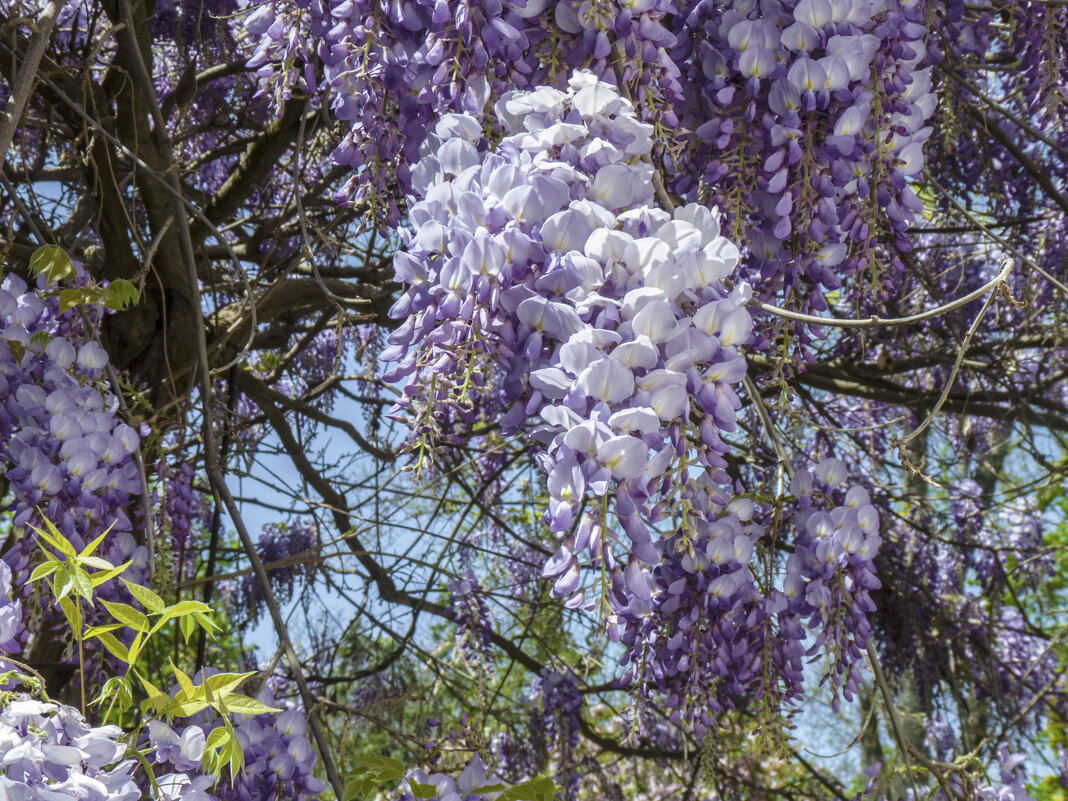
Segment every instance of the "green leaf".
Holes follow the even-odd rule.
[[[560,790],[551,779],[539,776],[512,786],[498,797],[496,801],[548,801]]]
[[[62,611],[70,624],[76,640],[82,640],[82,618],[78,605],[68,597],[62,597],[59,602]]]
[[[96,704],[101,704],[109,697],[115,696],[117,704],[123,708],[127,708],[132,704],[133,700],[132,689],[128,680],[125,676],[116,676],[107,680],[102,688],[99,697],[93,702]]]
[[[224,754],[229,750],[228,758],[231,775],[231,783],[241,772],[244,765],[244,752],[239,742],[236,738],[232,738],[227,747],[222,750]]]
[[[163,709],[167,714],[176,717],[188,717],[196,714],[206,709],[211,705],[207,701],[199,700],[192,700],[188,701],[173,701],[165,705]]]
[[[76,565],[72,565],[70,572],[71,581],[75,592],[84,599],[91,605],[93,597],[93,587],[88,573]]]
[[[195,601],[183,601],[167,607],[162,611],[162,616],[155,622],[149,634],[153,634],[159,630],[171,620],[176,618],[180,618],[185,615],[193,615],[198,614],[211,613],[211,608],[205,604]]]
[[[168,607],[164,611],[165,618],[169,619],[189,614],[198,613],[211,613],[211,608],[202,602],[185,600]]]
[[[31,574],[29,582],[33,583],[55,572],[60,565],[60,563],[54,560],[49,560],[37,566]]]
[[[204,750],[202,757],[202,764],[204,773],[209,775],[218,776],[220,769],[220,756],[216,751]]]
[[[110,653],[125,663],[129,664],[130,662],[128,649],[113,635],[103,630],[95,635]]]
[[[44,329],[33,334],[31,338],[31,344],[37,347],[38,350],[43,350],[52,339],[51,335]]]
[[[233,673],[218,673],[208,677],[204,681],[204,685],[211,691],[217,693],[230,693],[237,689],[242,683],[255,674],[255,671],[239,674]]]
[[[72,589],[70,574],[65,565],[60,565],[55,572],[53,579],[53,592],[57,601],[65,597]]]
[[[114,565],[102,558],[93,556],[83,556],[81,555],[77,557],[77,561],[84,566],[91,567],[97,570],[110,570],[114,568]]]
[[[256,715],[283,711],[280,709],[268,706],[253,698],[235,693],[227,693],[220,697],[219,705],[225,707],[230,714]]]
[[[191,699],[196,697],[196,691],[192,682],[188,675],[186,674],[171,661],[170,665],[178,683],[186,697]]]
[[[95,588],[119,575],[127,569],[132,564],[132,560],[121,565],[105,570],[92,576],[92,583]]]
[[[45,519],[46,531],[31,525],[30,528],[37,533],[39,537],[43,539],[62,554],[69,557],[74,557],[78,555],[76,550],[72,544],[59,532],[51,522]]]
[[[63,249],[53,245],[45,245],[38,248],[31,256],[29,266],[31,274],[36,277],[43,273],[49,283],[54,283],[74,275],[75,273],[72,262]]]
[[[206,615],[195,613],[191,616],[208,635],[215,635],[222,631],[222,627],[211,618]]]
[[[156,614],[162,613],[166,606],[163,600],[150,589],[141,585],[133,583],[123,578],[123,582],[134,597],[140,602],[143,607]]]
[[[129,281],[125,279],[115,279],[108,286],[104,292],[104,305],[112,309],[121,311],[132,305],[136,305],[139,300],[139,294],[137,288]]]
[[[137,663],[136,662],[144,645],[144,632],[137,631],[135,635],[134,639],[129,647],[129,664]]]
[[[87,627],[85,631],[85,639],[91,639],[100,635],[98,634],[110,632],[123,628],[122,624],[115,623],[102,625]]]
[[[179,619],[179,625],[185,642],[188,643],[196,629],[196,622],[192,616],[184,616]]]
[[[380,781],[396,781],[404,777],[405,769],[404,764],[395,759],[380,755],[372,755],[368,756],[358,756],[353,760],[354,772],[367,772]]]
[[[98,290],[90,289],[65,289],[60,291],[59,296],[59,311],[62,313],[82,304],[97,303],[101,301],[103,297],[103,293]]]
[[[430,799],[438,796],[438,788],[434,785],[421,783],[408,778],[408,784],[413,796],[420,799]]]
[[[110,532],[114,524],[112,523],[97,537],[85,547],[79,556],[84,557],[92,556],[96,549]],[[106,569],[113,567],[109,562]]]
[[[353,801],[367,797],[371,793],[373,786],[370,777],[363,775],[359,775],[351,778],[346,782],[342,796],[342,801]],[[437,794],[435,789],[435,793],[431,796],[426,796],[427,798],[432,797]]]
[[[126,604],[117,602],[111,602],[101,599],[101,602],[112,616],[121,623],[125,624],[136,631],[146,631],[149,627],[149,620],[143,613]]]
[[[26,352],[25,346],[15,339],[7,339],[3,340],[7,343],[10,353],[16,362],[21,362]]]
[[[205,749],[215,750],[226,743],[231,736],[230,732],[224,727],[218,727],[210,732],[206,740]]]
[[[134,671],[146,692],[149,698],[142,704],[142,708],[148,707],[158,714],[162,713],[166,710],[171,701],[170,697],[154,686],[149,680],[142,676],[137,671]]]

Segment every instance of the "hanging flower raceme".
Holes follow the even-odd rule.
[[[255,801],[271,798],[281,798],[305,801],[317,797],[325,787],[313,774],[317,756],[307,737],[307,727],[303,710],[275,699],[269,687],[258,692],[257,700],[269,706],[289,706],[283,712],[255,715],[233,715],[233,727],[242,748],[244,764],[239,774],[231,780],[229,776],[219,779],[203,773],[203,760],[209,736],[222,726],[222,722],[203,713],[195,716],[179,729],[173,729],[161,721],[151,721],[148,725],[149,760],[160,766],[157,770],[172,770],[168,777],[175,790],[174,798],[194,798],[203,801]],[[277,686],[277,680],[271,679],[267,684]]]
[[[0,560],[0,653],[16,654],[21,648],[17,637],[23,630],[23,625],[21,601],[17,597],[11,600],[12,588],[11,580],[12,574],[10,567],[4,562]],[[2,658],[0,659],[0,670],[4,670]]]
[[[47,291],[43,277],[35,290],[15,275],[8,275],[0,287],[0,467],[10,484],[14,527],[43,526],[41,515],[51,521],[78,551],[106,529],[110,531],[96,554],[114,565],[130,563],[123,578],[141,584],[146,574],[148,552],[134,537],[135,523],[128,514],[141,490],[135,458],[141,435],[119,415],[119,403],[104,375],[109,356],[98,343],[86,337],[77,311],[59,313],[56,293]],[[15,591],[23,596],[32,592],[28,577],[40,549],[33,534],[16,539],[2,557],[12,570]],[[110,600],[128,602],[131,598],[118,582],[108,582],[99,589]],[[104,659],[110,658],[96,640],[86,642],[87,651]],[[98,658],[88,662],[91,673],[100,667]],[[59,615],[58,607],[51,607],[46,614]]]
[[[412,177],[422,197],[411,206],[414,230],[396,261],[396,276],[410,286],[391,312],[403,321],[382,358],[398,363],[385,379],[406,384],[394,415],[411,426],[411,447],[421,458],[443,444],[459,441],[480,415],[499,420],[505,432],[522,431],[539,443],[550,498],[543,518],[560,543],[542,571],[569,607],[593,610],[629,648],[624,659],[637,692],[677,709],[676,719],[701,735],[721,711],[769,695],[774,704],[800,697],[807,632],[816,637],[808,652],[832,657],[832,685],[850,697],[857,681],[851,667],[867,643],[870,589],[879,586],[870,562],[878,547],[878,517],[861,488],[837,499],[845,467],[833,459],[794,479],[799,511],[784,584],[754,574],[758,541],[763,535],[751,501],[732,498],[723,433],[734,431],[746,361],[738,349],[752,336],[746,284],[728,291],[723,282],[739,260],[738,249],[720,234],[715,212],[693,204],[667,212],[653,205],[652,169],[640,159],[651,148],[651,128],[636,119],[629,101],[588,73],[575,73],[566,92],[544,87],[503,97],[494,110],[504,135],[491,150],[479,119],[453,115],[439,123]]]
[[[410,216],[416,230],[396,260],[396,275],[410,287],[390,312],[404,321],[381,358],[400,362],[385,378],[407,384],[395,414],[411,426],[420,455],[444,435],[441,420],[473,422],[479,406],[498,404],[503,429],[514,432],[531,420],[533,435],[547,446],[542,462],[549,475],[550,506],[545,520],[565,539],[544,572],[555,579],[555,593],[578,605],[586,601],[579,577],[580,561],[602,563],[618,588],[603,583],[591,604],[608,614],[627,606],[631,596],[649,598],[648,580],[641,568],[659,561],[649,525],[670,515],[694,471],[727,482],[720,431],[733,429],[739,401],[733,390],[747,368],[737,349],[752,333],[745,285],[729,293],[721,282],[738,261],[738,250],[720,235],[715,213],[693,204],[671,214],[653,206],[652,169],[640,159],[652,147],[652,127],[637,120],[630,102],[589,73],[578,72],[565,92],[546,87],[505,96],[494,110],[505,135],[493,151],[485,145],[479,120],[454,114],[441,120],[412,176],[421,196]],[[598,512],[578,516],[583,499],[590,499]],[[629,556],[631,567],[624,575],[618,560]],[[623,531],[628,543],[616,554]]]
[[[462,798],[466,801],[489,801],[497,796],[505,785],[497,776],[487,773],[486,766],[476,754],[457,778],[441,773],[428,774],[421,770],[409,771],[397,801],[415,801],[420,798],[429,801],[451,801]],[[484,794],[479,790],[484,787],[489,788]]]
[[[869,270],[871,279],[858,284],[857,302],[869,302],[898,286],[904,265],[895,252],[912,250],[906,231],[924,206],[910,184],[924,168],[924,146],[933,131],[926,123],[935,109],[930,63],[941,58],[925,20],[924,5],[907,0],[802,0],[773,6],[746,2],[688,2],[674,19],[679,44],[671,54],[687,78],[688,97],[680,116],[696,133],[673,178],[672,189],[687,197],[712,196],[728,202],[739,236],[750,248],[749,270],[765,296],[782,291],[793,305],[815,312],[827,308],[823,291],[841,288],[844,277],[859,270]],[[883,272],[882,263],[893,265],[895,271]]]
[[[133,759],[124,759],[128,749],[122,739],[123,731],[115,725],[91,727],[77,710],[65,705],[40,701],[26,694],[3,699],[0,711],[0,797],[33,801],[53,801],[64,798],[100,801],[135,801],[141,797],[141,791],[133,778],[138,763]]]
[[[846,464],[834,458],[820,462],[813,471],[799,470],[791,482],[791,491],[799,499],[794,550],[786,564],[785,592],[790,610],[806,621],[807,626],[816,636],[807,653],[827,653],[834,659],[830,675],[833,697],[832,703],[837,709],[839,689],[851,701],[860,680],[855,664],[862,658],[871,630],[867,616],[876,609],[869,593],[881,586],[873,562],[881,543],[879,514],[863,487],[854,486],[845,491],[842,486],[847,477]]]

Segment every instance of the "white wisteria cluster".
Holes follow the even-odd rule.
[[[717,213],[694,203],[668,212],[654,205],[653,169],[644,159],[652,148],[653,127],[637,119],[630,101],[588,72],[576,72],[564,91],[548,87],[506,94],[495,106],[495,118],[504,135],[494,149],[487,145],[481,120],[469,115],[446,115],[429,138],[411,179],[421,197],[410,209],[414,233],[395,261],[397,278],[409,286],[391,312],[403,321],[383,359],[400,362],[386,377],[407,384],[396,414],[412,426],[413,446],[423,451],[448,435],[457,419],[468,421],[493,409],[507,432],[525,427],[542,443],[551,499],[546,520],[563,541],[544,572],[555,579],[555,592],[577,606],[587,601],[578,572],[581,562],[601,563],[614,578],[588,603],[610,613],[651,597],[647,567],[660,559],[650,528],[698,486],[691,479],[704,472],[726,484],[723,432],[733,430],[739,401],[734,390],[747,368],[738,349],[752,334],[747,285],[728,291],[722,282],[739,261],[739,249],[720,234]],[[599,511],[575,519],[584,497]],[[632,564],[624,575],[619,561]]]

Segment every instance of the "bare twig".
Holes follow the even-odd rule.
[[[179,239],[186,267],[191,303],[195,355],[200,383],[205,460],[208,477],[217,502],[221,501],[225,505],[256,575],[274,626],[300,694],[328,779],[338,798],[343,797],[343,787],[316,711],[316,700],[309,687],[266,573],[240,512],[227,486],[219,461],[212,404],[214,397],[198,277],[188,217],[184,213],[181,188],[176,174],[170,170],[166,179],[173,191],[176,218],[179,225]],[[131,40],[136,77],[149,101],[160,153],[166,164],[174,164],[161,112],[155,98],[154,88],[136,36],[130,0],[121,0],[121,10],[127,27],[126,34]]]
[[[13,81],[13,86],[0,123],[0,170],[2,170],[17,127],[33,90],[39,66],[49,41],[59,11],[64,3],[59,0],[50,0],[35,20],[35,30],[31,38],[24,61]]]
[[[974,291],[952,301],[929,310],[912,315],[896,318],[882,318],[876,315],[866,318],[831,318],[815,316],[782,308],[754,299],[749,303],[770,314],[796,322],[820,326],[844,328],[860,328],[893,327],[909,325],[942,315],[964,306],[1004,283],[1012,267],[1011,262],[1006,262],[996,277]]]
[[[948,378],[941,394],[924,421],[914,430],[896,443],[902,462],[909,471],[921,477],[932,486],[941,486],[930,477],[922,473],[922,464],[918,467],[913,465],[907,454],[906,446],[925,431],[946,402],[958,375],[967,350],[985,315],[1000,290],[1007,292],[1006,278],[1013,264],[1012,259],[1007,259],[999,275],[998,283],[989,294],[980,310],[976,315],[963,340]]]

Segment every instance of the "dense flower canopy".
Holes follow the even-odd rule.
[[[161,799],[401,798],[482,799],[852,798],[1061,798],[1068,783],[1064,630],[1068,534],[1065,303],[1068,293],[1068,5],[1042,0],[155,0],[0,0],[0,206],[5,262],[0,308],[0,798]]]

